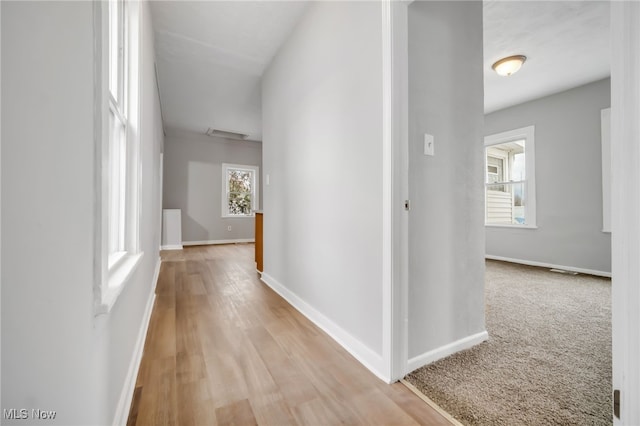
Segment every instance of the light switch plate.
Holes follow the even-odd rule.
[[[433,156],[434,156],[435,152],[434,151],[434,136],[429,134],[425,134],[424,137],[424,155]]]

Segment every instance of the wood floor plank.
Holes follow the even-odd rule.
[[[251,396],[250,401],[257,423],[261,425],[295,425],[296,423],[289,406],[280,393],[276,391],[271,393],[262,392]]]
[[[190,294],[178,293],[176,296],[176,345],[173,350],[178,353],[193,353],[202,354],[201,342],[198,331],[200,324],[198,319],[199,311],[208,307],[208,301],[206,295],[195,296]]]
[[[212,401],[209,389],[210,384],[207,379],[183,383],[178,383],[177,390],[177,400],[178,414],[177,418],[179,426],[192,426],[207,425],[216,426],[216,420],[215,407]]]
[[[307,424],[311,425],[320,424],[339,424],[343,423],[340,418],[336,414],[338,410],[333,410],[328,406],[323,403],[322,399],[317,396],[310,400],[295,406],[293,413],[298,424]],[[355,424],[355,421],[345,423]]]
[[[132,426],[136,424],[137,420],[138,413],[140,400],[142,389],[142,387],[135,387],[129,414],[127,422],[127,426]]]
[[[384,387],[383,390],[389,397],[393,399],[399,407],[409,415],[417,422],[422,424],[426,423],[430,425],[439,426],[451,426],[452,423],[446,418],[435,411],[431,412],[429,417],[425,417],[424,402],[420,398],[416,398],[412,393],[406,393],[407,389],[402,383],[398,382],[388,386]]]
[[[278,388],[269,371],[252,344],[248,343],[245,348],[245,351],[240,355],[239,360],[250,395],[258,397],[264,394],[276,393]]]
[[[379,380],[333,340],[259,280],[253,259],[253,244],[198,246],[162,253],[163,260],[156,290],[156,301],[149,326],[128,425],[260,425],[407,424],[446,425],[448,421],[401,384],[388,385]]]
[[[362,392],[354,396],[351,400],[353,408],[364,418],[366,424],[380,424],[385,425],[389,424],[408,425],[417,425],[418,423],[410,416],[406,413],[391,399],[378,389],[373,388],[365,392]]]
[[[155,311],[155,317],[152,316],[148,333],[148,338],[146,342],[146,351],[152,359],[175,356],[176,332],[175,309],[170,307],[169,309],[159,310]]]
[[[184,291],[188,294],[197,295],[202,295],[207,294],[202,275],[198,272],[194,273],[188,273],[183,283],[184,287]]]
[[[287,402],[292,407],[313,399],[317,396],[318,391],[303,373],[288,357],[284,350],[273,338],[267,330],[261,327],[257,327],[248,333],[249,338],[256,348],[259,348],[259,354],[270,373],[280,392],[280,393]]]
[[[245,399],[216,409],[216,416],[219,425],[234,425],[243,426],[258,425],[252,410],[251,405],[247,399]]]
[[[182,352],[177,354],[176,367],[176,379],[178,383],[187,383],[201,380],[206,378],[207,376],[204,360],[201,354],[192,354],[188,352]]]
[[[207,376],[209,380],[213,404],[217,408],[225,406],[237,401],[249,398],[249,391],[241,368],[235,357],[231,354],[221,354],[204,359],[207,369]]]
[[[175,374],[175,357],[169,357],[151,360],[148,375],[142,387],[139,406],[137,414],[136,425],[144,425],[171,426],[177,424],[176,413],[177,415],[177,398]]]

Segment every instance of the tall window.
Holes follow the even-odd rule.
[[[139,156],[139,31],[140,7],[137,1],[110,0],[97,3],[101,9],[100,23],[103,51],[100,83],[101,89],[102,114],[100,122],[105,127],[100,148],[102,171],[101,187],[102,237],[97,251],[101,264],[101,280],[96,292],[97,313],[104,313],[109,311],[142,257],[138,242],[139,180],[140,161]]]
[[[534,126],[527,127],[485,137],[485,225],[536,227],[535,200],[535,189],[534,140]]]
[[[222,164],[222,180],[223,184],[222,193],[222,217],[238,217],[253,216],[258,207],[258,187],[259,171],[258,167],[253,166],[229,164]]]

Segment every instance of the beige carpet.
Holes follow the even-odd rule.
[[[585,275],[570,276],[551,272],[545,269],[487,260],[485,284],[486,322],[489,340],[473,348],[454,355],[410,373],[406,379],[442,408],[466,425],[612,425],[611,392],[611,310],[610,306],[611,283],[609,279]]]

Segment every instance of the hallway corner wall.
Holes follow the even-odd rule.
[[[484,296],[483,157],[483,43],[482,2],[466,1],[412,2],[409,7],[409,195],[412,203],[409,218],[409,368],[414,369],[486,339],[484,319]],[[424,134],[434,135],[435,155],[424,155]]]

